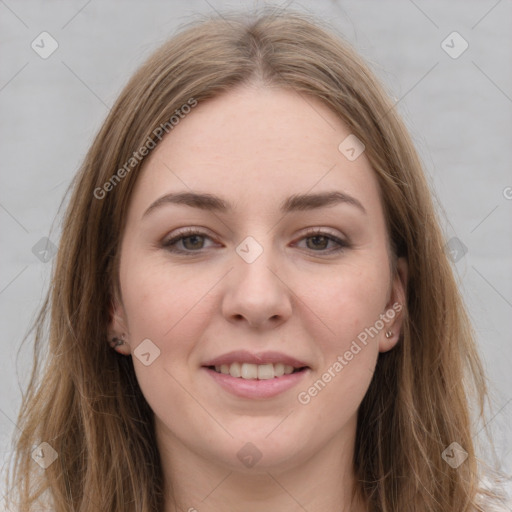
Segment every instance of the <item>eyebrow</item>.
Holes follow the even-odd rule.
[[[354,197],[339,191],[331,191],[313,194],[295,194],[286,199],[280,206],[280,210],[283,214],[295,211],[305,211],[334,206],[338,204],[347,204],[355,207],[365,214],[366,210],[360,201]],[[150,205],[143,214],[144,217],[161,206],[168,204],[174,204],[183,205],[204,210],[222,213],[233,212],[233,207],[230,203],[215,195],[204,193],[182,192],[167,194],[159,198]]]

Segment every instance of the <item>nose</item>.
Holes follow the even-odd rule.
[[[283,274],[276,271],[276,260],[270,249],[265,249],[255,261],[249,262],[245,260],[236,253],[233,255],[234,269],[226,275],[225,290],[222,302],[222,313],[229,322],[240,324],[245,323],[253,328],[262,329],[270,327],[274,328],[288,320],[292,313],[292,298],[293,294]]]

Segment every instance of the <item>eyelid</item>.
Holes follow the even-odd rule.
[[[183,228],[179,229],[175,232],[173,232],[172,236],[167,236],[163,239],[162,244],[164,247],[180,241],[181,239],[196,235],[197,236],[201,236],[207,238],[213,239],[214,237],[206,228],[202,228],[190,226]],[[194,251],[181,251],[184,252],[192,252]],[[195,251],[196,252],[200,251]]]
[[[338,246],[329,250],[319,251],[310,250],[308,251],[314,254],[317,253],[317,255],[322,256],[327,256],[332,254],[336,254],[351,247],[352,245],[348,238],[346,236],[337,234],[332,232],[329,228],[314,227],[308,228],[303,232],[301,234],[297,240],[299,242],[305,239],[315,236],[323,236],[336,243]]]
[[[302,232],[300,236],[303,237],[309,235],[314,235],[316,234],[325,236],[327,235],[331,236],[336,239],[338,239],[341,241],[346,241],[341,239],[343,235],[339,235],[336,233],[330,230],[330,228],[314,227],[310,227],[312,228],[305,228],[305,231]]]

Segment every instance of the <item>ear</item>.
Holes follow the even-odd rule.
[[[391,284],[391,288],[386,309],[383,315],[385,319],[385,326],[379,337],[379,352],[386,352],[392,349],[397,343],[400,337],[403,322],[404,314],[406,310],[407,288],[408,266],[407,261],[404,257],[397,258],[396,271]]]
[[[118,299],[114,297],[111,302],[109,310],[109,315],[110,317],[108,329],[108,342],[111,347],[118,352],[125,355],[129,355],[131,352],[129,341],[129,332],[127,326],[125,310],[122,304]],[[112,342],[113,338],[124,339],[124,344],[115,347]]]

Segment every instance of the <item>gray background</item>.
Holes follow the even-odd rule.
[[[512,187],[512,94],[512,4],[511,0],[451,1],[324,1],[312,2],[286,2],[290,8],[313,12],[331,21],[368,61],[388,89],[412,134],[444,217],[446,239],[457,238],[467,249],[467,254],[458,253],[454,266],[478,336],[479,347],[490,379],[494,408],[489,413],[489,426],[493,431],[502,469],[512,473],[512,324]],[[0,454],[4,459],[10,449],[9,437],[14,429],[23,386],[27,383],[31,362],[31,343],[20,345],[48,287],[52,262],[38,259],[31,249],[45,236],[58,244],[58,221],[51,231],[64,193],[115,98],[138,65],[194,13],[207,14],[230,7],[254,7],[264,2],[178,1],[41,1],[0,0],[0,144],[1,166],[0,208],[1,246],[0,285]],[[49,32],[60,46],[47,60],[40,57],[30,46],[43,30]],[[459,58],[449,57],[440,44],[455,30],[470,44]]]

